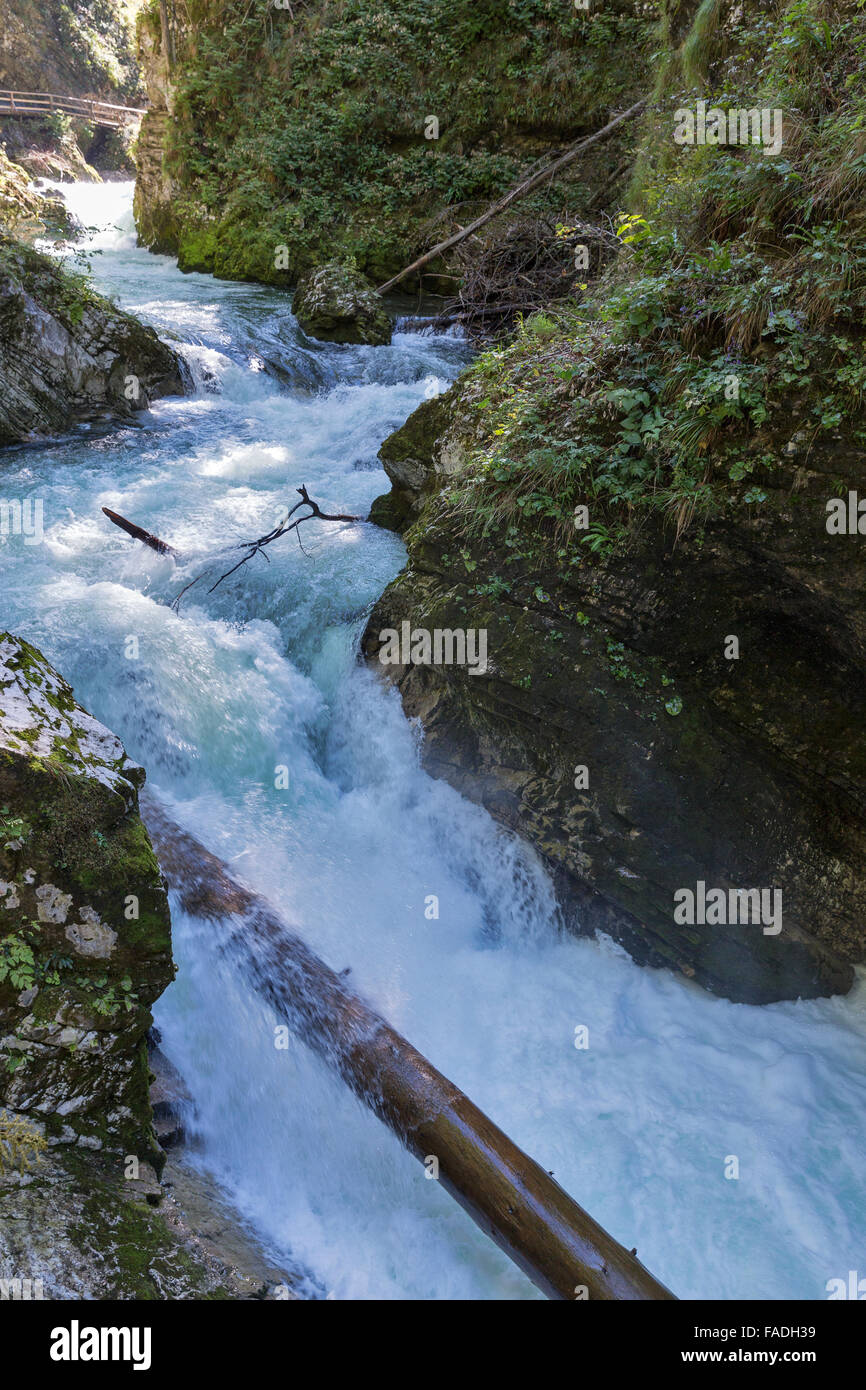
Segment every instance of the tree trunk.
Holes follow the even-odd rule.
[[[569,150],[550,164],[525,180],[511,190],[468,226],[438,244],[379,288],[380,295],[385,293],[412,272],[421,268],[439,254],[458,244],[503,211],[513,203],[570,164],[582,151],[604,138],[621,124],[643,110],[647,100],[641,99],[598,131],[580,141]]]
[[[675,1297],[606,1232],[540,1167],[508,1139],[454,1084],[440,1073],[292,932],[267,902],[232,879],[224,864],[173,823],[150,794],[143,794],[142,811],[163,869],[186,912],[221,924],[215,947],[244,957],[253,984],[291,1029],[344,1078],[352,1090],[391,1128],[418,1159],[437,1159],[439,1181],[489,1235],[548,1297],[559,1299],[661,1300]]]

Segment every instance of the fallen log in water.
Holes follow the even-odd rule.
[[[142,795],[142,811],[168,882],[189,914],[223,924],[224,933],[217,946],[233,945],[247,956],[253,984],[301,1039],[329,1063],[419,1159],[437,1158],[439,1180],[480,1226],[549,1297],[558,1299],[665,1300],[675,1296],[614,1240],[543,1170],[486,1117],[472,1102],[363,1001],[283,921],[266,901],[234,880],[223,863],[173,823],[148,792]]]
[[[179,553],[170,545],[107,507],[103,507],[102,510],[106,517],[132,537],[139,540],[150,548],[161,554],[177,557]]]

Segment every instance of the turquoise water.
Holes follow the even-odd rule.
[[[87,240],[97,284],[182,344],[196,384],[193,395],[159,402],[132,427],[2,454],[3,496],[44,498],[45,543],[28,547],[13,536],[0,548],[4,625],[37,643],[72,682],[81,701],[119,734],[179,821],[280,907],[330,965],[351,968],[354,985],[680,1297],[826,1298],[825,1283],[863,1265],[866,1228],[866,995],[757,1008],[713,999],[683,979],[639,968],[614,944],[561,936],[550,885],[538,861],[457,794],[419,769],[419,731],[405,720],[398,700],[356,656],[368,608],[404,561],[400,539],[367,525],[307,525],[303,552],[290,536],[209,596],[200,584],[174,613],[169,604],[185,584],[236,541],[268,531],[303,482],[326,510],[363,513],[388,484],[375,458],[380,441],[427,395],[447,385],[467,357],[454,338],[397,333],[391,348],[343,348],[305,341],[281,292],[179,273],[173,261],[135,248],[128,184],[66,188],[79,216],[103,229]],[[318,1292],[338,1298],[534,1298],[538,1293],[386,1131],[300,1044],[274,1048],[275,1017],[248,987],[241,965],[214,952],[213,929],[174,913],[178,978],[155,1008],[166,1050],[183,1073],[197,1104],[197,1161],[211,1168],[273,1250],[309,1269]],[[127,540],[101,516],[103,504],[132,518],[182,551],[179,564]],[[589,1049],[574,1048],[576,1026],[589,1026]],[[439,920],[424,917],[427,895],[439,896]],[[739,1158],[739,1180],[724,1178],[728,1156]],[[288,767],[288,788],[275,787],[276,767]],[[129,636],[138,638],[139,658],[125,656]]]

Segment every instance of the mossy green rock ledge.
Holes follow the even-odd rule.
[[[151,1021],[150,1006],[173,978],[169,912],[165,887],[137,805],[145,771],[129,760],[119,740],[76,702],[71,689],[34,647],[8,634],[0,634],[0,1126],[23,1121],[48,1148],[61,1146],[138,1156],[160,1169],[163,1157],[152,1134],[145,1035]]]
[[[329,262],[311,271],[300,280],[293,300],[292,309],[306,335],[322,340],[348,344],[386,345],[391,341],[392,325],[381,298],[368,280],[358,272],[336,262]]]
[[[184,393],[189,374],[180,357],[149,328],[93,291],[83,277],[67,274],[52,259],[17,241],[0,228],[0,446],[65,434],[83,422],[128,420],[160,396]]]

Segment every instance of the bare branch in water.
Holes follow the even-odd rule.
[[[235,551],[243,552],[239,560],[218,578],[206,592],[211,593],[249,561],[259,554],[269,561],[265,548],[293,531],[296,535],[301,550],[308,555],[300,540],[299,528],[303,522],[316,519],[331,522],[359,522],[365,518],[352,514],[332,514],[324,512],[316,501],[309,496],[306,485],[297,489],[301,500],[291,508],[284,519],[268,533],[254,540],[230,548]],[[178,612],[183,595],[214,571],[212,566],[184,587],[174,600],[171,606]],[[302,508],[306,508],[301,515],[296,515]]]
[[[232,548],[246,551],[242,558],[218,579],[208,590],[209,594],[257,554],[263,554],[265,559],[269,558],[265,553],[265,547],[292,531],[297,533],[297,529],[303,522],[315,519],[333,522],[356,522],[364,519],[360,516],[349,514],[330,514],[323,512],[317,503],[310,498],[305,485],[297,489],[301,497],[301,501],[291,508],[283,522],[267,534],[251,542],[247,542]],[[311,509],[288,524],[291,518],[305,505]]]
[[[236,564],[220,576],[208,590],[209,594],[256,555],[260,554],[269,561],[265,548],[282,537],[294,531],[303,554],[308,555],[301,542],[298,528],[303,522],[316,519],[331,522],[359,522],[365,518],[352,514],[330,514],[323,511],[317,502],[310,497],[305,485],[297,489],[301,500],[290,509],[283,521],[268,533],[254,540],[230,547],[230,550],[244,552]],[[158,552],[180,558],[178,552],[168,544],[109,509],[103,508],[104,515],[130,535]],[[210,574],[216,566],[212,565],[183,587],[170,606],[177,612],[183,596]],[[309,509],[291,521],[304,506]]]
[[[178,553],[175,549],[151,533],[144,530],[117,513],[103,506],[102,511],[112,522],[131,536],[161,554],[166,554],[177,557]]]

